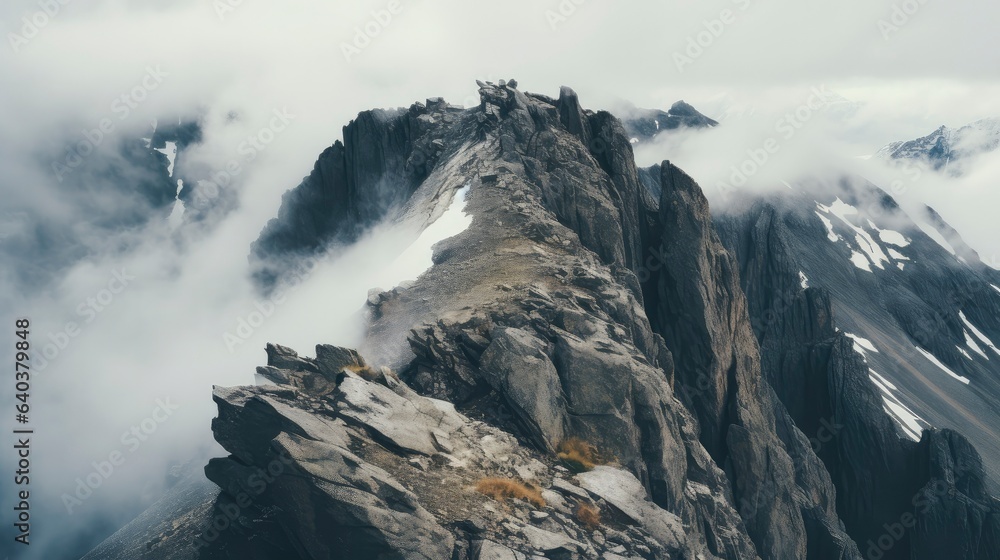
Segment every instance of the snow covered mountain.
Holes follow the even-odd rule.
[[[968,436],[983,455],[993,488],[1000,479],[1000,435],[992,426],[1000,425],[1000,346],[1000,273],[980,262],[978,255],[929,207],[921,216],[908,216],[880,189],[862,181],[844,181],[836,185],[803,189],[794,194],[746,201],[745,209],[714,216],[724,242],[741,260],[741,275],[764,358],[776,387],[786,387],[781,378],[788,373],[787,322],[797,327],[798,297],[818,287],[829,293],[832,326],[849,337],[855,350],[863,356],[872,382],[881,391],[886,411],[893,417],[902,436],[916,441],[927,426],[955,428]]]
[[[954,175],[963,174],[968,159],[976,155],[996,150],[1000,143],[1000,118],[986,118],[956,129],[942,126],[927,136],[908,141],[893,142],[880,149],[874,156],[889,160],[907,160],[925,163],[936,170],[941,170]]]

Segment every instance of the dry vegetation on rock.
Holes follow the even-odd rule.
[[[483,478],[475,486],[477,491],[498,501],[505,502],[509,499],[521,499],[539,508],[545,507],[546,503],[541,494],[540,490],[532,486],[513,479],[501,478]]]

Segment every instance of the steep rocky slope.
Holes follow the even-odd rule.
[[[889,548],[895,557],[934,558],[942,545],[968,559],[989,559],[1000,529],[975,451],[955,432],[926,432],[922,444],[900,442],[873,386],[858,375],[860,358],[829,325],[832,312],[822,292],[806,291],[798,329],[783,332],[782,348],[805,356],[778,384],[772,375],[774,354],[752,322],[759,300],[745,297],[741,274],[747,256],[725,249],[698,184],[670,162],[639,172],[623,124],[609,113],[585,111],[573,91],[564,87],[556,98],[522,92],[514,81],[482,85],[480,106],[465,110],[436,99],[400,110],[364,112],[345,129],[345,138],[323,153],[310,177],[284,196],[282,208],[254,246],[252,257],[265,290],[279,282],[297,257],[334,242],[348,242],[381,219],[427,226],[442,214],[461,190],[472,224],[434,247],[434,265],[415,281],[369,297],[367,339],[358,351],[320,345],[311,359],[271,344],[266,366],[257,370],[267,386],[216,389],[215,437],[231,455],[210,462],[205,474],[222,489],[213,502],[198,493],[189,510],[169,523],[157,516],[125,529],[91,557],[123,558],[128,545],[147,558],[592,558],[861,559],[860,538],[881,530],[882,513],[899,505],[894,487],[866,497],[885,471],[865,471],[884,456],[897,460],[903,492],[928,487],[936,499]],[[488,499],[490,478],[512,483],[529,501]],[[593,469],[565,454],[568,441],[597,450]],[[600,524],[579,511],[582,504],[602,511]],[[802,407],[798,395],[815,400],[816,407]]]
[[[997,356],[965,351],[970,323],[980,324],[980,334],[997,337],[996,319],[1000,314],[1000,295],[990,285],[994,272],[969,254],[969,262],[932,240],[885,195],[871,185],[846,182],[832,189],[809,190],[777,199],[732,205],[744,209],[715,217],[724,240],[737,257],[761,351],[763,372],[796,422],[807,434],[837,429],[828,440],[819,439],[818,452],[838,489],[838,510],[849,531],[869,557],[890,558],[945,557],[942,550],[961,550],[957,557],[986,559],[996,554],[997,503],[983,488],[995,484],[998,461],[996,450]],[[961,435],[949,430],[920,432],[929,427],[959,429],[987,453],[986,470],[978,452]],[[891,530],[908,514],[916,519],[916,526],[897,533]],[[928,539],[927,530],[947,518],[952,528]],[[951,487],[948,481],[967,477],[976,481],[970,488]],[[956,371],[971,380],[967,386],[953,377]],[[956,332],[947,326],[950,320],[960,325]]]

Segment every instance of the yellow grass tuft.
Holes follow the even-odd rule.
[[[584,472],[592,470],[596,465],[604,462],[601,458],[595,446],[579,438],[573,437],[562,441],[557,448],[557,456],[567,467],[576,472]]]
[[[367,365],[361,366],[352,364],[346,366],[343,368],[356,374],[363,379],[369,381],[373,381],[378,377],[379,371],[372,367]]]
[[[509,499],[520,499],[529,503],[539,508],[545,507],[546,503],[542,497],[540,490],[532,486],[512,479],[502,478],[483,478],[476,485],[476,490],[481,493],[498,501],[505,502]]]
[[[575,515],[578,522],[586,528],[592,531],[598,528],[601,524],[600,510],[594,506],[581,502],[576,510]]]

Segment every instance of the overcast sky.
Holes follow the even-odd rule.
[[[152,119],[172,115],[203,117],[204,140],[180,165],[219,170],[237,156],[238,144],[267,125],[276,110],[290,117],[291,123],[250,163],[237,185],[241,207],[211,231],[173,235],[160,224],[133,233],[141,250],[122,255],[92,240],[93,257],[73,266],[52,290],[14,301],[9,291],[0,300],[2,315],[32,315],[41,341],[75,316],[76,305],[107,285],[114,272],[126,268],[138,279],[86,328],[39,379],[37,426],[48,435],[39,442],[39,510],[63,527],[95,534],[82,518],[110,511],[112,524],[126,521],[156,490],[166,466],[200,451],[217,455],[209,431],[211,384],[250,383],[265,341],[288,343],[308,354],[315,342],[352,343],[358,326],[345,317],[360,307],[371,276],[351,278],[329,264],[316,273],[263,330],[235,350],[222,343],[222,334],[255,308],[245,269],[249,245],[277,210],[281,194],[309,172],[319,152],[341,136],[341,127],[364,108],[404,106],[435,95],[465,106],[479,103],[474,79],[516,78],[524,90],[556,95],[561,84],[575,88],[588,108],[599,109],[627,100],[643,107],[665,109],[681,98],[724,124],[715,132],[685,144],[660,144],[640,153],[643,164],[674,157],[707,188],[748,149],[757,146],[784,112],[806,103],[815,87],[836,93],[840,102],[792,140],[787,160],[761,179],[792,175],[872,153],[889,141],[923,136],[943,124],[955,127],[1000,113],[1000,53],[995,36],[1000,7],[996,2],[739,0],[701,1],[516,0],[488,4],[443,0],[269,2],[249,0],[73,1],[42,17],[44,1],[9,1],[0,5],[0,27],[6,39],[0,50],[0,238],[18,230],[22,209],[72,222],[88,219],[60,196],[53,169],[60,147],[110,118],[115,138],[146,135]],[[995,158],[960,182],[922,181],[907,193],[928,200],[988,259],[1000,252],[993,214],[1000,200],[994,181],[1000,168]],[[156,399],[171,395],[185,407],[94,496],[88,515],[64,515],[60,495],[119,444],[119,433],[151,414]],[[379,266],[361,251],[347,256],[354,269]],[[394,238],[375,235],[365,247],[376,253]],[[143,98],[124,112],[122,102],[138,87]],[[330,284],[348,286],[343,297],[331,298]]]
[[[254,199],[253,220],[271,215],[279,193],[308,170],[316,154],[339,136],[340,127],[359,111],[376,106],[404,106],[433,95],[461,104],[476,103],[474,78],[518,78],[523,89],[555,94],[561,84],[576,88],[588,107],[600,108],[625,98],[640,106],[663,108],[682,98],[719,120],[754,109],[763,114],[800,104],[810,88],[823,85],[860,105],[848,132],[854,150],[868,154],[889,141],[923,136],[943,124],[957,126],[1000,113],[1000,53],[993,38],[1000,5],[985,0],[948,3],[935,0],[847,1],[736,0],[611,3],[603,0],[513,1],[487,8],[457,0],[270,3],[252,0],[179,0],[142,3],[97,0],[63,5],[37,32],[24,22],[40,10],[35,1],[5,2],[0,9],[0,27],[8,36],[0,61],[6,87],[0,93],[4,167],[28,173],[24,180],[4,179],[12,192],[10,203],[54,204],[41,193],[52,172],[29,178],[24,151],[37,152],[37,144],[118,115],[109,108],[116,98],[140,84],[149,67],[162,69],[164,80],[116,130],[139,129],[151,118],[170,112],[208,111],[207,146],[193,157],[229,157],[241,133],[257,130],[272,110],[284,106],[299,117],[272,152],[282,155],[275,181]],[[212,128],[234,109],[241,114],[243,127]],[[945,211],[956,222],[964,217]]]

